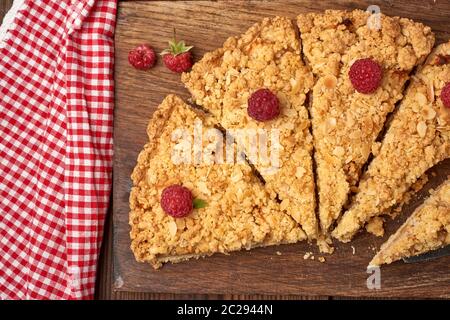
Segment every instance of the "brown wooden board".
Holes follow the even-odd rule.
[[[113,217],[114,230],[113,235],[113,289],[117,291],[130,291],[160,293],[237,295],[242,294],[395,297],[450,297],[450,257],[438,259],[431,262],[411,264],[397,263],[381,268],[381,290],[369,290],[366,286],[366,267],[378,247],[399,225],[423,199],[426,193],[419,194],[405,210],[398,221],[388,221],[386,236],[382,239],[363,233],[357,236],[353,242],[348,244],[336,244],[336,252],[331,256],[319,254],[315,246],[304,243],[233,253],[229,256],[221,255],[174,265],[167,265],[155,272],[149,265],[136,262],[129,247],[128,200],[131,185],[130,176],[139,152],[147,140],[146,126],[154,110],[167,94],[172,93],[188,98],[179,76],[168,71],[159,59],[156,67],[146,72],[138,71],[129,66],[127,58],[130,49],[142,43],[150,44],[158,52],[162,51],[172,36],[172,28],[176,28],[178,37],[195,46],[193,52],[197,60],[206,52],[221,46],[226,37],[240,34],[254,23],[267,16],[283,15],[293,18],[300,13],[330,9],[365,9],[371,4],[380,5],[382,13],[407,17],[427,24],[433,28],[439,43],[450,38],[449,1],[418,0],[372,1],[233,1],[225,2],[191,1],[119,2],[119,7],[115,42],[116,52],[115,76],[116,80],[116,102],[114,128],[115,147],[114,172]],[[450,171],[450,163],[448,161],[434,170],[437,174],[425,188],[438,184]],[[303,260],[304,253],[310,251],[314,252],[315,260]],[[327,258],[325,264],[316,260],[320,256]]]

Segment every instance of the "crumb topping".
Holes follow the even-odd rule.
[[[366,226],[366,231],[378,237],[383,237],[384,235],[385,230],[384,229],[384,219],[381,217],[374,217],[370,219]]]

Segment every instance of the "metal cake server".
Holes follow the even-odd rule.
[[[433,251],[432,251],[419,255],[407,258],[402,259],[406,263],[412,263],[428,261],[432,260],[446,256],[450,256],[450,245],[447,246]]]

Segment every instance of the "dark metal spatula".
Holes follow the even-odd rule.
[[[446,256],[450,256],[450,245],[447,246],[433,251],[432,251],[419,255],[407,258],[402,259],[406,263],[412,263],[428,261],[432,260]]]

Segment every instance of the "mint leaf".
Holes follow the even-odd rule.
[[[205,201],[201,199],[194,199],[193,202],[193,207],[196,209],[198,209],[206,207],[207,205],[206,201]]]

